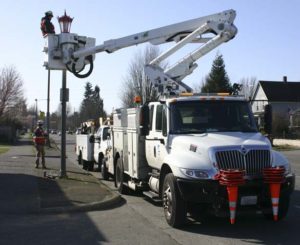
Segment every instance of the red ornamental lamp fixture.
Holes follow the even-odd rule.
[[[60,17],[58,17],[58,21],[60,26],[61,33],[70,33],[71,24],[74,18],[69,17],[71,16],[66,15],[66,10],[64,14],[64,15]]]

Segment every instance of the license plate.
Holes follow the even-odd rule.
[[[240,202],[241,205],[243,206],[252,205],[256,205],[257,203],[257,196],[242,196]]]

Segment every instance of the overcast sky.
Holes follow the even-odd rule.
[[[83,1],[57,0],[40,1],[36,0],[17,0],[13,1],[1,1],[0,30],[1,34],[0,47],[0,68],[7,67],[13,65],[20,74],[24,82],[25,95],[28,105],[34,105],[37,98],[39,110],[46,111],[47,87],[47,72],[43,66],[44,56],[42,52],[44,44],[40,29],[40,20],[46,11],[52,10],[54,14],[53,22],[57,33],[59,33],[59,26],[56,17],[64,14],[64,10],[74,19],[72,25],[71,32],[84,36],[94,37],[98,45],[107,40],[117,38],[179,22],[232,9],[236,10],[237,14],[235,24],[238,29],[238,34],[234,39],[220,46],[198,61],[198,67],[195,72],[184,80],[190,86],[201,82],[210,71],[213,60],[218,52],[222,54],[225,62],[227,72],[232,83],[237,82],[242,78],[255,77],[259,80],[268,80],[281,81],[283,76],[287,76],[289,81],[300,81],[300,41],[299,25],[300,21],[300,1],[294,0],[253,0],[249,1],[225,0],[108,0],[87,0]],[[70,102],[72,110],[77,111],[83,98],[84,86],[87,81],[99,86],[101,90],[100,94],[104,101],[104,106],[107,112],[111,112],[113,107],[117,108],[121,104],[119,99],[121,83],[127,73],[128,65],[137,53],[145,48],[144,44],[117,51],[111,54],[101,53],[96,55],[94,71],[90,77],[81,80],[68,72],[67,79],[67,86],[70,90]],[[50,112],[56,111],[60,102],[59,96],[62,80],[61,71],[51,71]],[[163,50],[168,47],[162,44],[159,49]],[[193,46],[192,50],[197,47]]]

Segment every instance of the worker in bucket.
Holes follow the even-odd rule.
[[[52,17],[53,19],[53,15],[52,11],[48,11],[44,14],[46,15],[41,19],[41,29],[43,36],[45,36],[50,33],[55,34],[55,28],[51,21]]]
[[[46,169],[45,160],[45,152],[44,148],[46,141],[46,135],[43,129],[43,122],[42,120],[38,120],[37,124],[37,128],[35,129],[34,134],[33,140],[35,145],[36,151],[36,156],[35,167],[37,168],[39,167],[40,159],[41,157],[42,168],[45,169]]]

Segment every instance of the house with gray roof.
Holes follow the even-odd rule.
[[[274,137],[287,138],[300,138],[300,82],[293,82],[287,81],[287,77],[283,77],[283,81],[259,81],[257,85],[251,100],[252,110],[259,126],[263,127],[264,119],[263,121],[264,109],[265,105],[270,104],[272,107],[273,116],[272,114],[272,124],[273,128],[272,133]]]

